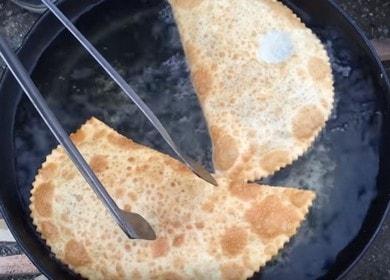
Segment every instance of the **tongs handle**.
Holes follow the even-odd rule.
[[[162,124],[152,111],[143,101],[126,81],[85,37],[62,12],[49,0],[41,0],[46,6],[83,46],[90,54],[102,67],[106,72],[117,84],[125,93],[138,107],[157,130],[172,149],[195,174],[213,185],[217,185],[216,181],[213,177],[204,167],[192,160],[182,152],[172,139]]]
[[[70,139],[68,135],[51,110],[42,96],[21,62],[7,44],[5,40],[0,35],[0,56],[3,58],[9,69],[38,112],[57,140],[64,148],[73,162],[85,179],[105,205],[121,227],[129,237],[133,238],[150,239],[154,239],[155,235],[149,224],[143,219],[140,221],[148,226],[153,233],[142,236],[139,231],[140,217],[138,214],[132,213],[135,217],[136,223],[128,219],[128,215],[117,206],[104,187],[76,147]]]

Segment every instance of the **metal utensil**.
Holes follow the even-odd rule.
[[[0,35],[0,55],[4,60],[13,75],[36,109],[58,141],[65,149],[73,162],[85,179],[105,205],[124,232],[131,238],[153,240],[157,238],[152,228],[146,220],[138,214],[124,211],[119,208],[110,196],[100,181],[94,173],[73,143],[53,113],[48,106],[46,102],[33,82],[24,67],[2,37]]]
[[[197,175],[201,178],[217,187],[217,182],[209,172],[202,166],[185,155],[175,143],[159,120],[151,110],[135,92],[132,88],[123,78],[111,65],[72,23],[50,0],[41,0],[45,5],[62,23],[103,68],[106,72],[117,84],[125,93],[138,107],[157,130],[168,144],[184,163]]]

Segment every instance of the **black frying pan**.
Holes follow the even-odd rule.
[[[318,197],[308,217],[297,234],[274,260],[269,263],[255,278],[270,279],[308,279],[341,277],[356,263],[374,238],[388,209],[390,194],[389,134],[385,129],[388,125],[390,87],[384,71],[365,37],[330,0],[285,0],[287,4],[312,28],[325,44],[331,57],[335,80],[336,100],[334,111],[324,131],[309,152],[291,166],[263,181],[276,185],[298,185],[316,190]],[[177,31],[167,4],[158,0],[118,1],[91,0],[87,1],[67,0],[60,4],[62,10],[70,17],[79,18],[78,25],[81,30],[125,76],[143,98],[163,121],[182,147],[191,147],[192,156],[201,160],[210,168],[210,142],[202,115],[191,85]],[[71,132],[92,115],[99,117],[122,133],[138,141],[163,151],[170,152],[158,135],[131,103],[126,100],[92,60],[50,14],[45,14],[35,25],[19,53],[20,58],[28,69],[52,108],[67,129]],[[29,216],[29,191],[36,172],[43,160],[56,143],[9,73],[5,73],[0,83],[0,128],[1,134],[0,157],[0,204],[3,215],[20,246],[42,272],[52,279],[79,278],[55,259],[37,234]]]

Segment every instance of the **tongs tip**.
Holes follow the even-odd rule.
[[[190,164],[189,162],[189,167],[191,168],[194,173],[202,179],[215,186],[218,186],[218,184],[215,178],[201,165],[197,162],[191,160]]]
[[[157,237],[155,232],[149,223],[140,215],[136,213],[129,212],[122,210],[121,213],[123,218],[119,220],[119,224],[128,237],[132,239],[155,240]]]

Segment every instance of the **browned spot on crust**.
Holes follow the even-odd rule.
[[[147,171],[148,171],[149,167],[150,166],[146,164],[142,164],[144,165],[137,166],[135,171],[138,173],[143,173]]]
[[[54,193],[54,189],[53,185],[49,182],[45,183],[43,183],[37,186],[34,193],[34,202],[35,208],[40,216],[46,217],[50,217],[52,213],[52,202]]]
[[[118,278],[119,279],[124,279],[125,277],[125,272],[121,264],[119,263],[117,263],[115,267]]]
[[[242,155],[240,159],[240,163],[235,166],[230,172],[230,178],[234,178],[235,182],[242,181],[247,181],[246,178],[245,172],[250,161],[253,155],[256,151],[259,152],[261,151],[262,147],[258,148],[255,147],[257,146],[251,145],[249,149]]]
[[[293,133],[295,138],[300,141],[305,141],[313,137],[317,130],[321,128],[325,124],[325,119],[323,114],[320,109],[315,106],[306,106],[299,111],[294,118],[293,123]]]
[[[209,94],[212,89],[212,84],[213,82],[212,75],[208,69],[204,67],[198,69],[194,71],[192,76],[193,82],[195,86],[198,97],[201,102],[204,102],[206,98]]]
[[[239,153],[237,145],[234,139],[229,135],[223,132],[222,130],[215,126],[212,126],[210,130],[211,132],[211,136],[213,144],[213,160],[217,169],[223,170],[227,170],[234,165]]]
[[[307,192],[299,190],[290,190],[290,189],[285,191],[286,193],[289,197],[292,204],[299,208],[303,207],[303,206],[307,205],[308,201],[311,199],[311,195]]]
[[[273,238],[278,236],[282,234],[290,236],[294,233],[300,219],[298,214],[291,208],[284,206],[282,202],[278,197],[273,195],[266,198],[259,203],[255,204],[246,212],[245,217],[247,221],[252,227],[252,231],[259,235],[262,238]]]
[[[203,222],[199,222],[195,223],[196,228],[199,229],[203,229],[205,225],[204,224]]]
[[[163,237],[159,237],[156,241],[153,241],[151,246],[152,250],[152,254],[154,258],[156,258],[164,256],[167,254],[170,248],[168,243],[167,238]]]
[[[178,247],[182,246],[184,242],[185,238],[185,235],[184,234],[180,234],[180,235],[175,236],[173,242],[173,246]]]
[[[86,135],[83,130],[79,130],[75,133],[72,133],[70,136],[70,137],[74,144],[76,144],[76,145],[81,143],[85,140],[86,136]]]
[[[131,212],[131,205],[127,204],[125,204],[123,210],[130,212]]]
[[[64,170],[61,175],[62,175],[62,176],[65,180],[69,180],[73,179],[76,175],[76,173],[72,170]]]
[[[136,144],[132,141],[121,135],[114,133],[109,133],[107,136],[107,138],[108,142],[122,149],[128,150],[130,149],[134,149],[138,148]]]
[[[246,201],[252,200],[256,198],[260,191],[259,185],[255,184],[232,183],[231,183],[230,187],[229,185],[229,190],[232,195],[235,196],[240,199]]]
[[[81,266],[83,266],[87,264],[91,261],[89,256],[84,246],[80,243],[72,239],[68,241],[65,247],[65,254],[64,258],[65,262],[71,265],[76,267]]]
[[[42,234],[45,239],[49,238],[52,239],[56,238],[58,235],[58,231],[57,227],[50,222],[49,221],[45,221],[43,222],[42,222],[40,226],[41,226],[41,230]]]
[[[167,159],[163,162],[168,166],[169,166],[175,170],[178,174],[189,173],[191,173],[191,171],[183,164],[182,163],[172,159]]]
[[[63,226],[60,226],[60,229],[61,233],[65,233],[64,234],[72,236],[73,234],[71,230],[67,227]]]
[[[123,197],[125,193],[125,189],[121,187],[119,187],[119,188],[115,190],[115,192],[114,196],[117,198],[121,198]]]
[[[48,163],[39,170],[39,174],[43,177],[44,180],[47,180],[55,176],[56,176],[56,172],[58,167],[57,164],[53,163]]]
[[[138,198],[137,194],[133,192],[129,192],[127,193],[128,199],[129,197],[132,201],[136,201]]]
[[[242,279],[245,271],[243,267],[238,265],[234,263],[228,263],[223,265],[220,267],[221,277],[222,275],[222,280],[233,280]]]
[[[309,63],[308,68],[309,66],[309,72],[312,78],[316,81],[321,81],[328,77],[329,73],[329,67],[325,61],[317,57],[311,57],[308,63]]]
[[[106,135],[106,131],[103,129],[100,130],[96,132],[95,132],[93,136],[94,140],[97,140],[102,138]]]
[[[186,57],[193,67],[198,62],[199,50],[189,41],[188,41],[184,44],[185,48]]]
[[[134,157],[130,157],[126,160],[128,160],[128,162],[134,162],[135,160],[135,158]]]
[[[163,273],[156,275],[151,276],[150,280],[183,280],[183,278],[177,274],[173,272],[163,272]]]
[[[203,0],[172,0],[172,3],[175,8],[190,9],[192,9],[198,6]]]
[[[214,203],[211,201],[209,201],[205,203],[202,206],[202,210],[209,213],[213,212],[214,208]]]
[[[108,167],[108,163],[106,157],[107,156],[100,155],[96,155],[92,157],[89,163],[94,172],[101,172],[105,171]]]
[[[290,153],[286,151],[282,150],[275,150],[270,152],[263,156],[260,162],[262,168],[269,173],[272,173],[276,171],[281,167],[285,165],[290,162]]]
[[[224,255],[231,257],[236,256],[242,252],[246,246],[247,244],[247,234],[245,230],[241,228],[237,227],[234,227],[227,229],[220,239],[220,244]]]

